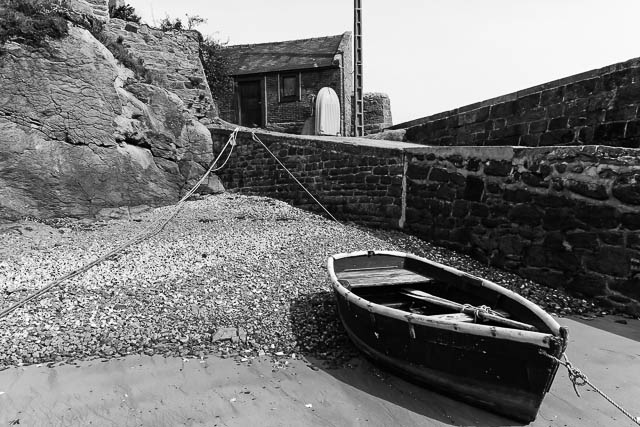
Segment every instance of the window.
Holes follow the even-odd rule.
[[[280,102],[286,102],[297,101],[299,97],[299,78],[298,74],[284,74],[280,76]]]

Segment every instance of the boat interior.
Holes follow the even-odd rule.
[[[336,259],[334,269],[339,282],[357,296],[373,303],[419,315],[426,316],[430,319],[471,323],[473,322],[487,325],[542,332],[551,332],[547,325],[525,305],[498,291],[482,286],[482,281],[472,276],[456,274],[433,265],[410,258],[383,255]]]

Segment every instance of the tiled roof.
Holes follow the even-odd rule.
[[[334,55],[339,52],[339,47],[344,37],[348,37],[349,32],[340,35],[306,39],[267,43],[229,46],[225,48],[229,54],[229,68],[232,75],[241,75],[322,67],[328,67],[334,65]]]

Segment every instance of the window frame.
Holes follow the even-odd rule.
[[[278,97],[280,103],[300,101],[301,88],[300,87],[301,81],[300,72],[291,72],[289,73],[279,73],[278,78]],[[295,78],[294,89],[294,94],[290,95],[284,95],[284,81],[288,78]]]

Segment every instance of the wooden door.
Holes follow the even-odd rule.
[[[238,82],[239,102],[239,125],[247,127],[262,127],[263,125],[261,85],[259,80],[253,81]]]

